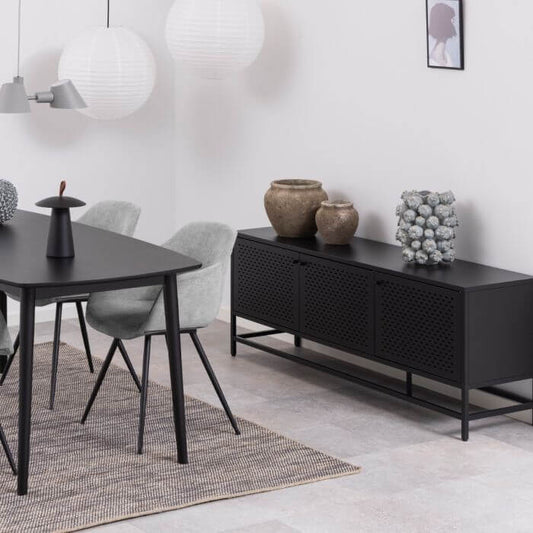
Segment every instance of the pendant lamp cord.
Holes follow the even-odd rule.
[[[111,27],[110,26],[110,0],[107,0],[107,28]]]
[[[18,32],[17,53],[17,77],[21,76],[20,75],[20,64],[21,42],[21,14],[22,0],[19,0],[18,7]]]

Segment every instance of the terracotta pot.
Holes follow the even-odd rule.
[[[280,179],[272,182],[270,189],[265,193],[264,204],[268,217],[277,234],[282,237],[298,238],[313,237],[317,231],[315,216],[322,202],[328,198],[327,194],[322,188],[322,183],[314,180],[298,179]]]
[[[316,215],[316,221],[319,232],[326,244],[339,245],[344,245],[349,243],[357,230],[359,222],[359,213],[353,208],[353,203],[346,201],[323,201]]]

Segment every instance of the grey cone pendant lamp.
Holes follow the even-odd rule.
[[[0,113],[27,113],[31,111],[24,84],[24,79],[17,75],[13,80],[13,82],[3,84],[0,89]]]
[[[18,11],[18,42],[17,65],[17,76],[14,77],[12,82],[4,83],[0,89],[0,113],[29,113],[31,110],[29,101],[34,101],[37,103],[45,103],[50,104],[50,107],[58,109],[78,109],[88,107],[74,85],[71,80],[62,80],[53,84],[48,91],[38,92],[33,95],[28,95],[25,88],[24,82],[24,78],[20,76],[20,54],[21,32],[21,4],[22,0],[19,0]]]

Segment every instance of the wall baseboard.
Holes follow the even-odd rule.
[[[347,353],[310,341],[302,340],[302,346],[306,347],[319,353],[337,358],[341,360],[354,363],[359,366],[387,376],[403,379],[404,373],[395,369],[368,360],[364,358],[346,354]],[[495,409],[513,405],[512,402],[482,391],[475,390],[470,393],[471,402],[476,405],[485,409]],[[413,382],[414,384],[455,399],[460,399],[460,391],[456,388],[417,376],[413,376]],[[246,320],[239,318],[238,325],[252,331],[258,331],[266,328],[265,326]],[[514,419],[530,424],[532,420],[531,412],[525,411],[508,415]],[[229,323],[231,315],[229,307],[222,307],[218,316],[219,320]],[[291,344],[293,343],[293,336],[288,334],[282,334],[275,337],[278,339]]]

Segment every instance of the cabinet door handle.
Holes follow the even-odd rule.
[[[376,280],[376,285],[379,286],[381,286],[385,284],[385,281],[383,280],[378,280],[377,282]]]
[[[293,265],[297,265],[301,263],[300,262],[298,259],[294,259],[296,260],[293,260]]]
[[[300,261],[300,265],[304,267],[305,267],[309,264],[306,262],[305,262]]]

